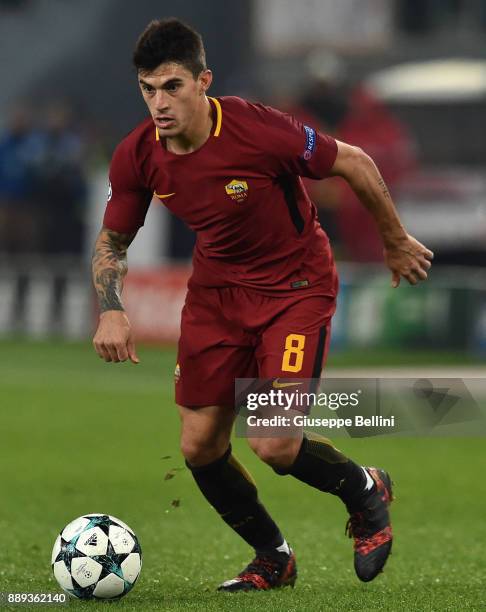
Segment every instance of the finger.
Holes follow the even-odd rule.
[[[136,353],[135,345],[133,341],[134,340],[129,340],[127,345],[129,360],[130,358],[131,362],[136,364],[140,363],[140,361]]]
[[[419,280],[426,280],[428,276],[426,271],[419,267],[412,271]]]
[[[393,272],[392,275],[392,280],[391,285],[393,288],[397,288],[400,284],[400,279],[401,281],[400,274],[397,272]]]
[[[103,344],[98,342],[93,342],[94,346],[97,353],[100,358],[107,362],[112,360],[111,359],[109,355],[109,354],[105,349]]]
[[[110,359],[110,361],[117,362],[119,362],[118,356],[117,354],[116,347],[111,343],[104,345],[105,350],[109,353]]]
[[[104,360],[106,362],[111,362],[112,360],[109,351],[103,346],[100,351],[100,355]]]
[[[416,245],[419,247],[420,254],[421,254],[428,259],[433,259],[434,257],[434,253],[423,244],[417,240],[415,240]]]
[[[418,262],[421,268],[425,270],[429,270],[431,268],[432,264],[429,260],[425,259],[425,257],[420,257],[422,258],[418,258]]]
[[[128,358],[128,356],[127,347],[125,343],[120,343],[115,346],[117,353],[118,360],[121,362],[125,362]]]
[[[418,281],[417,277],[414,275],[413,271],[407,271],[409,272],[404,272],[402,275],[408,282],[411,285],[416,285]]]

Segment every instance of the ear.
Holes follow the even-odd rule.
[[[211,70],[207,69],[200,73],[198,78],[199,84],[199,94],[202,95],[208,90],[212,82],[212,78],[213,78]]]

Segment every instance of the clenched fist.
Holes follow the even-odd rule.
[[[419,281],[427,279],[427,273],[431,266],[431,261],[434,256],[433,252],[428,249],[422,244],[410,235],[407,234],[396,241],[385,243],[384,254],[385,263],[392,272],[392,287],[398,287],[402,276],[412,285],[416,285]]]

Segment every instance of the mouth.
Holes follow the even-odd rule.
[[[157,127],[163,129],[167,129],[173,127],[176,123],[174,118],[169,116],[158,116],[154,118],[154,121]]]

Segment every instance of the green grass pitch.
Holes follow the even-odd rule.
[[[251,552],[221,521],[203,499],[185,468],[178,450],[178,416],[172,402],[173,349],[142,348],[140,366],[106,364],[97,358],[89,344],[78,345],[11,342],[0,343],[3,358],[0,373],[0,484],[0,592],[59,592],[50,568],[51,549],[58,531],[73,518],[86,513],[101,512],[112,514],[127,522],[138,534],[144,553],[142,574],[133,591],[124,599],[111,605],[122,610],[269,610],[278,611],[355,610],[454,611],[486,609],[485,570],[486,525],[485,516],[484,439],[338,439],[337,445],[359,462],[387,467],[395,482],[397,499],[392,506],[395,535],[394,550],[384,573],[371,584],[360,584],[352,570],[352,542],[344,537],[345,511],[338,499],[315,491],[290,478],[279,477],[255,458],[241,439],[235,441],[235,452],[256,478],[262,498],[296,552],[300,572],[296,587],[273,592],[230,595],[214,592],[218,583],[235,575],[250,560]],[[70,601],[68,609],[107,609],[105,603]],[[335,356],[331,365],[361,365],[359,361]],[[421,358],[425,364],[434,358],[429,355]],[[381,359],[389,364],[392,357],[385,355]],[[417,363],[418,356],[404,361]],[[454,364],[454,356],[443,360]],[[171,470],[174,478],[164,479]]]

